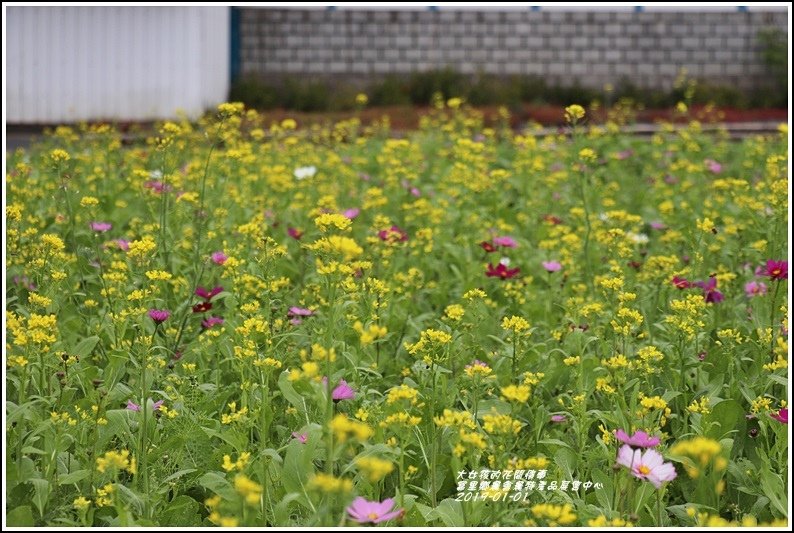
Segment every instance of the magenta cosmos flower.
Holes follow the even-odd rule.
[[[95,221],[90,223],[91,229],[96,232],[106,232],[112,229],[112,224],[105,222],[101,222]]]
[[[617,463],[630,469],[631,473],[636,477],[643,480],[649,481],[655,488],[659,489],[664,482],[672,481],[677,475],[674,467],[672,463],[665,463],[661,454],[651,449],[645,451],[644,454],[639,450],[635,450],[625,443],[618,452]]]
[[[379,523],[387,521],[400,516],[403,509],[393,510],[395,503],[393,499],[389,498],[381,502],[367,500],[362,497],[357,497],[346,510],[349,516],[355,521],[359,523]]]
[[[160,324],[166,321],[170,316],[170,311],[164,310],[151,309],[148,311],[148,315],[156,324]]]
[[[746,295],[749,297],[762,296],[767,292],[767,286],[763,282],[751,281],[746,283],[744,287]]]
[[[767,276],[773,280],[780,280],[787,279],[788,269],[788,262],[785,260],[768,260],[763,274]]]
[[[229,256],[225,255],[223,251],[217,251],[211,254],[211,259],[214,263],[218,265],[222,265],[227,261],[228,257]]]
[[[307,442],[308,437],[308,433],[304,433],[292,432],[291,435],[293,438],[303,444],[306,444]]]
[[[504,262],[500,262],[495,268],[490,262],[486,268],[486,277],[497,277],[501,279],[509,279],[514,277],[520,273],[520,268],[509,269]]]
[[[213,316],[209,316],[208,318],[204,319],[201,323],[203,329],[210,329],[216,325],[221,325],[225,322],[222,318]]]
[[[678,276],[674,276],[671,281],[674,286],[679,289],[686,289],[691,287],[693,285],[689,281],[684,278]]]
[[[195,295],[198,296],[206,301],[208,301],[218,294],[222,292],[224,287],[220,286],[217,286],[209,290],[201,286],[198,286],[195,291]]]
[[[770,414],[771,417],[779,422],[783,423],[784,424],[788,424],[788,408],[784,408],[779,410],[779,412],[774,414]]]
[[[560,271],[562,267],[561,263],[554,261],[543,261],[542,264],[543,267],[547,272],[552,273]]]
[[[643,448],[649,448],[657,446],[660,442],[660,437],[652,437],[643,431],[638,431],[630,436],[624,431],[619,429],[615,432],[615,436],[618,441],[631,446]]]
[[[724,301],[724,295],[720,291],[716,289],[717,283],[716,277],[711,276],[707,282],[699,281],[692,284],[704,290],[704,297],[707,303],[718,303]]]
[[[337,387],[333,389],[332,394],[332,399],[335,403],[341,400],[351,400],[355,398],[355,392],[343,378]]]
[[[296,228],[292,227],[288,227],[287,230],[288,235],[292,238],[296,240],[300,240],[303,234],[303,232]]]

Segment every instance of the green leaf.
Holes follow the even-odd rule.
[[[236,493],[229,482],[221,474],[214,472],[209,472],[199,478],[198,483],[216,494],[229,501],[234,500]]]
[[[161,483],[164,484],[177,479],[185,475],[196,471],[198,469],[191,468],[187,469],[180,470],[173,474],[163,479]]]
[[[69,473],[59,478],[59,485],[65,485],[72,484],[84,479],[90,475],[90,471],[86,469],[81,469]]]
[[[180,527],[201,526],[201,519],[199,513],[199,503],[191,497],[184,495],[180,495],[167,505],[167,506],[159,515],[158,525],[168,527]]]
[[[448,498],[439,503],[438,507],[433,510],[432,517],[440,519],[444,526],[449,527],[464,527],[463,515],[461,507],[461,503],[453,499]]]
[[[49,497],[50,489],[50,485],[48,481],[44,479],[34,479],[29,480],[34,487],[34,491],[33,502],[39,512],[40,517],[43,517]]]
[[[741,405],[736,400],[730,399],[721,402],[715,405],[706,417],[706,424],[708,428],[706,432],[706,436],[719,440],[737,427],[744,419],[744,411]]]
[[[81,359],[85,358],[90,355],[96,346],[99,341],[99,336],[92,336],[84,339],[77,344],[73,349],[71,355],[74,355]]]
[[[777,512],[777,517],[787,517],[787,510],[785,502],[781,499],[781,495],[785,495],[786,491],[783,483],[779,476],[769,471],[760,471],[760,483],[765,496],[768,497],[773,507]]]
[[[32,527],[36,524],[33,516],[31,507],[26,505],[17,507],[10,511],[6,515],[6,522],[8,527]]]

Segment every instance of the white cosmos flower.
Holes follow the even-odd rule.
[[[306,166],[302,167],[295,168],[294,175],[296,179],[301,180],[313,177],[316,173],[318,169],[314,166]]]

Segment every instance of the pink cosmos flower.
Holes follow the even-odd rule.
[[[367,500],[362,497],[357,497],[346,510],[351,519],[359,523],[379,523],[387,521],[402,515],[403,509],[393,510],[395,503],[393,499],[389,498],[381,502]]]
[[[306,444],[308,437],[308,433],[304,433],[292,432],[291,435],[294,439],[298,440],[301,444]]]
[[[341,400],[351,400],[355,398],[355,392],[348,384],[343,378],[337,387],[333,389],[332,394],[332,399],[335,403]]]
[[[487,368],[488,367],[487,363],[477,359],[476,358],[473,362],[468,365],[465,366],[465,370],[476,366]]]
[[[762,282],[751,281],[746,283],[744,287],[745,292],[748,297],[763,296],[767,291],[767,286]]]
[[[660,437],[652,437],[643,431],[638,431],[630,436],[624,431],[622,429],[618,429],[615,433],[616,439],[622,443],[641,448],[651,448],[657,446],[660,442]]]
[[[111,223],[94,221],[90,223],[91,229],[96,232],[106,232],[113,228]]]
[[[543,261],[542,264],[543,268],[549,273],[557,272],[563,268],[560,262],[554,261]]]
[[[716,161],[709,159],[705,159],[704,163],[707,169],[714,174],[719,174],[722,170],[722,165]]]
[[[771,417],[779,422],[780,422],[784,424],[788,424],[788,409],[786,408],[781,408],[778,413],[774,414],[770,414]]]
[[[787,279],[788,269],[788,262],[785,260],[768,260],[763,274],[774,280],[778,280]]]
[[[202,286],[198,286],[195,291],[195,295],[200,297],[208,301],[218,294],[223,291],[223,286],[217,286],[210,290],[208,290]]]
[[[128,410],[139,412],[141,409],[140,405],[136,404],[131,400],[128,400],[126,408]]]
[[[659,231],[666,229],[666,225],[662,222],[658,221],[653,221],[649,223],[649,226],[653,229]]]
[[[228,256],[225,255],[223,251],[217,251],[211,254],[211,258],[214,263],[218,265],[222,265],[227,261],[228,257]]]
[[[351,209],[347,209],[341,214],[347,218],[351,220],[355,219],[360,213],[360,209],[356,208],[349,208]]]
[[[157,411],[163,406],[164,402],[164,400],[160,400],[158,401],[153,403],[152,408],[153,411]]]
[[[556,423],[562,423],[567,421],[567,419],[565,415],[553,415],[550,417],[550,421]]]
[[[520,273],[520,268],[508,269],[506,265],[501,261],[495,268],[490,262],[487,266],[486,271],[486,277],[497,277],[501,279],[510,279],[514,277]]]
[[[172,190],[171,186],[162,182],[162,181],[153,180],[145,183],[144,186],[145,187],[159,194],[159,193],[168,192]]]
[[[164,310],[151,309],[148,311],[148,315],[156,324],[160,324],[166,321],[170,316],[170,311]]]
[[[114,241],[117,244],[118,248],[125,252],[129,250],[129,241],[124,239],[118,239]]]
[[[506,247],[511,248],[515,248],[517,245],[516,241],[512,237],[508,236],[502,236],[493,238],[493,243],[498,246]]]
[[[315,313],[309,309],[294,306],[289,308],[288,315],[291,316],[311,316]]]
[[[209,316],[206,320],[202,320],[202,329],[210,329],[216,325],[221,325],[225,322],[222,318],[213,316]]]
[[[296,240],[300,240],[303,234],[303,232],[297,229],[292,227],[288,227],[287,232],[290,237]]]
[[[632,475],[640,479],[648,481],[657,489],[661,488],[662,484],[676,478],[677,474],[672,463],[665,463],[661,454],[651,449],[646,450],[644,454],[639,450],[635,450],[625,443],[618,452],[617,463],[630,469]]]

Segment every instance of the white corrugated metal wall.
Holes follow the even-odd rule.
[[[179,110],[194,116],[226,99],[229,85],[229,7],[8,7],[6,14],[6,58],[7,122],[20,124],[72,122],[86,120],[145,120],[173,117]]]

